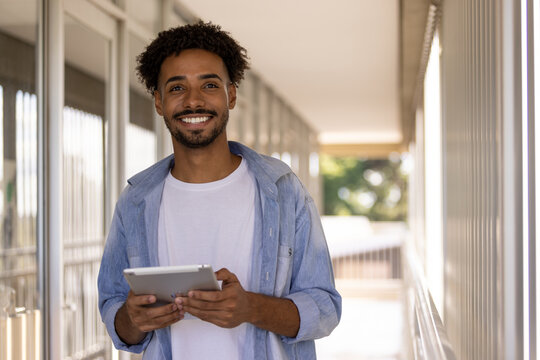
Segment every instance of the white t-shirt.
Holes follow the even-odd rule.
[[[224,179],[209,183],[196,184],[183,182],[170,175],[166,178],[160,208],[158,234],[158,249],[159,263],[163,266],[174,265],[211,264],[215,271],[225,267],[237,276],[244,289],[249,290],[249,279],[251,271],[251,255],[254,231],[255,201],[255,180],[248,170],[246,162],[243,158],[240,166],[232,173]],[[171,342],[173,359],[238,359],[241,353],[247,325],[243,324],[233,329],[224,329],[194,317],[186,313],[185,318],[171,326]]]

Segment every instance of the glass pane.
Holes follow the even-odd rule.
[[[267,87],[261,84],[260,88],[259,97],[259,150],[263,153],[267,155],[271,154],[269,150],[270,149],[269,142],[270,134],[269,136],[270,129],[269,116],[270,114],[269,91]]]
[[[238,110],[242,119],[242,142],[249,147],[254,148],[255,146],[255,126],[253,114],[253,94],[254,84],[253,77],[248,73],[244,81],[240,84],[239,91],[240,96],[242,97],[244,101],[240,102]]]
[[[37,268],[37,232],[36,228],[37,206],[37,120],[36,68],[37,0],[11,1],[0,1],[0,211],[0,359],[40,359],[41,335],[40,331],[41,315],[38,308],[39,300]]]
[[[294,119],[289,107],[285,106],[282,108],[281,119],[281,143],[282,147],[281,160],[285,162],[288,166],[292,167],[293,156],[292,151],[292,146],[291,129]]]
[[[291,153],[291,167],[294,172],[299,176],[299,134],[300,136],[299,129],[300,121],[296,114],[291,113],[291,117],[289,123],[289,127],[288,132],[286,136],[287,143],[287,147]]]
[[[130,122],[126,131],[126,180],[138,172],[152,165],[156,160],[156,135],[154,129],[155,108],[153,99],[136,77],[136,57],[145,50],[145,42],[134,35],[130,33],[129,40],[129,58],[130,90],[129,101],[130,105],[129,118]],[[168,136],[164,141],[171,142]]]
[[[270,119],[270,139],[269,137],[270,144],[270,148],[269,150],[272,157],[280,158],[281,148],[281,111],[282,109],[281,104],[277,96],[274,94],[269,101],[270,101],[270,109],[269,113]]]
[[[156,159],[155,151],[156,147],[156,138],[154,132],[130,123],[126,130],[126,174],[128,179],[132,176],[155,163]]]
[[[104,241],[105,226],[104,173],[105,144],[104,132],[107,110],[106,94],[109,93],[108,82],[109,42],[96,33],[80,24],[67,15],[65,21],[65,100],[63,134],[64,145],[63,174],[64,197],[63,201],[64,263],[64,356],[72,358],[80,358],[83,353],[85,358],[104,356],[110,347],[98,310],[97,301],[97,278]]]
[[[308,186],[308,190],[312,197],[314,199],[318,209],[324,209],[322,202],[322,195],[320,189],[320,164],[318,142],[318,135],[310,129],[309,134],[308,147],[310,154],[310,163],[309,168],[310,178]]]
[[[309,130],[305,123],[301,119],[297,122],[298,132],[297,146],[298,154],[298,175],[302,182],[307,185],[309,181],[309,151],[308,147],[309,135]]]

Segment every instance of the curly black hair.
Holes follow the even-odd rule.
[[[219,25],[212,24],[211,22],[206,23],[199,21],[198,23],[172,28],[168,30],[160,32],[155,40],[153,40],[137,58],[138,67],[136,68],[139,79],[146,87],[148,91],[152,94],[157,90],[159,73],[163,62],[166,58],[172,55],[177,55],[182,51],[188,49],[202,49],[213,53],[221,57],[227,69],[229,77],[232,83],[237,86],[244,77],[245,70],[249,69],[249,64],[246,49],[242,47],[232,38],[228,32],[223,31]]]

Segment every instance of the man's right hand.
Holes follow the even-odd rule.
[[[184,318],[184,311],[182,307],[173,303],[157,307],[152,307],[146,306],[156,302],[156,297],[152,295],[136,295],[130,290],[127,299],[123,306],[118,310],[115,320],[115,328],[118,335],[126,344],[134,345],[143,340],[148,332],[169,326]]]

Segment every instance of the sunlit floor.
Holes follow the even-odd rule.
[[[403,304],[399,297],[390,297],[386,296],[382,298],[368,297],[361,294],[356,295],[344,292],[342,317],[339,325],[329,337],[316,341],[318,360],[403,360],[404,322],[404,315]]]

